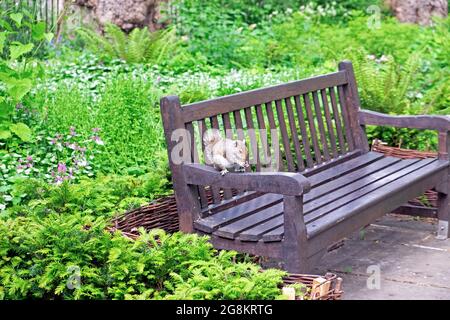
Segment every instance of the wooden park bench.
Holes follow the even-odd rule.
[[[352,64],[348,62],[340,62],[338,72],[181,106],[178,96],[164,97],[160,103],[181,230],[209,235],[215,248],[232,250],[279,259],[288,272],[307,272],[322,256],[330,245],[372,222],[432,188],[438,191],[438,237],[449,238],[449,180],[450,118],[443,116],[391,116],[361,109]],[[403,160],[370,151],[365,132],[365,125],[376,125],[437,130],[439,135],[439,153],[436,159],[411,159]],[[251,166],[245,173],[228,173],[224,176],[203,161],[202,136],[210,128],[219,129],[227,138],[246,140]]]

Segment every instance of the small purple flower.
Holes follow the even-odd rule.
[[[77,145],[74,143],[67,143],[64,145],[70,149],[75,150],[77,149]]]
[[[97,127],[96,127],[92,129],[93,134],[94,133],[98,133],[101,129]]]
[[[65,164],[63,163],[58,163],[58,165],[57,169],[58,173],[65,173],[67,170],[67,168]]]
[[[58,185],[62,184],[63,180],[63,177],[59,176],[56,176],[55,180],[55,184]]]
[[[104,143],[99,136],[95,135],[90,138],[97,144],[100,145],[104,145]]]
[[[70,132],[70,136],[71,136],[73,137],[77,135],[75,130],[77,129],[73,126],[72,126],[69,128]]]
[[[87,163],[86,159],[79,159],[81,160],[75,159],[74,162],[75,166],[78,167],[83,167],[87,166],[88,163]]]
[[[33,162],[33,160],[32,156],[27,156],[26,160],[29,162]]]
[[[81,153],[85,153],[86,152],[86,148],[84,147],[77,146],[77,149],[75,149]]]
[[[72,168],[69,168],[67,179],[74,179],[74,173]]]

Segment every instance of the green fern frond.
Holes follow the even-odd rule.
[[[176,51],[180,44],[174,28],[158,31],[151,33],[148,28],[134,29],[128,35],[117,26],[113,24],[106,24],[104,32],[104,36],[98,34],[94,31],[86,28],[82,28],[77,32],[85,42],[88,49],[102,56],[108,56],[111,58],[119,58],[131,63],[145,63],[160,64]]]
[[[122,59],[126,60],[127,52],[127,36],[117,25],[109,23],[105,25],[105,38],[109,40],[108,41],[116,56]]]

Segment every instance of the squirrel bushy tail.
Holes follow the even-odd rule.
[[[205,133],[203,137],[203,141],[205,148],[204,152],[206,164],[210,165],[214,165],[213,158],[214,156],[213,151],[213,147],[217,142],[221,141],[222,138],[219,131],[216,129],[210,129],[205,132]]]
[[[218,130],[216,129],[211,129],[206,131],[203,137],[203,142],[205,146],[211,145],[214,144],[222,139],[222,138]]]

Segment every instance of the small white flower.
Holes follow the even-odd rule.
[[[4,204],[0,204],[0,211],[2,211],[6,209],[6,205]]]
[[[11,201],[13,199],[12,196],[8,195],[4,195],[3,197],[5,201]]]

